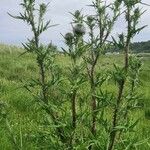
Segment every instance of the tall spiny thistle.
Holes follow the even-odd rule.
[[[125,124],[126,116],[127,118],[128,111],[133,110],[131,109],[135,107],[135,105],[130,105],[132,100],[132,104],[135,103],[138,98],[138,96],[135,100],[134,97],[135,94],[133,89],[136,87],[135,81],[139,77],[137,76],[141,65],[140,61],[135,61],[137,60],[131,57],[129,60],[130,47],[131,41],[135,35],[139,33],[145,26],[138,28],[139,19],[143,13],[142,13],[137,5],[142,1],[138,0],[122,0],[123,3],[126,10],[125,11],[125,17],[127,24],[127,34],[125,35],[123,34],[119,35],[119,42],[117,42],[114,38],[113,40],[116,47],[124,51],[124,64],[123,68],[118,68],[120,67],[115,66],[116,71],[114,74],[114,78],[115,80],[118,84],[118,93],[116,103],[114,110],[112,124],[112,128],[110,134],[110,142],[108,146],[108,150],[113,150],[115,146],[117,141],[117,137],[119,130],[117,130],[117,128],[123,120],[123,124]],[[129,84],[131,84],[131,92],[127,93],[126,92],[126,85],[128,81],[128,78],[133,78],[132,74],[129,73],[130,69],[134,66],[135,67],[134,70],[135,80],[131,80],[133,81]],[[120,113],[126,110],[125,116],[120,115],[122,114]],[[126,97],[125,96],[125,92],[129,97],[129,95],[131,96],[129,99]],[[125,108],[123,107],[124,103],[126,103]],[[122,134],[119,134],[119,138],[121,135]],[[124,120],[121,119],[124,118]],[[123,131],[119,132],[122,133],[122,132]],[[137,121],[135,124],[136,125]]]
[[[106,3],[100,0],[95,0],[91,6],[94,8],[96,14],[92,16],[88,16],[86,22],[88,27],[90,31],[89,34],[90,40],[89,44],[91,48],[90,49],[88,56],[89,57],[84,60],[86,60],[88,76],[89,76],[89,81],[91,89],[91,100],[92,118],[91,131],[93,135],[96,135],[96,131],[97,109],[96,94],[96,90],[98,85],[96,83],[96,67],[98,63],[99,59],[99,58],[103,53],[107,47],[107,40],[109,36],[110,36],[114,25],[116,21],[120,14],[120,8],[121,2],[115,1],[114,4],[107,5]],[[113,15],[112,17],[109,13],[109,11],[111,11]],[[98,31],[98,34],[95,35],[95,29],[96,31],[97,29],[96,34]],[[99,80],[101,77],[100,75]]]
[[[30,41],[28,38],[28,43],[23,44],[24,48],[28,54],[29,53],[34,54],[36,57],[37,64],[39,69],[39,78],[37,79],[33,79],[32,78],[31,83],[27,83],[24,87],[30,92],[31,92],[34,97],[39,103],[40,105],[51,118],[55,126],[58,126],[59,122],[59,119],[58,115],[57,110],[53,108],[54,105],[53,100],[55,100],[54,95],[51,95],[52,92],[51,89],[53,87],[57,84],[59,84],[60,78],[59,72],[57,71],[55,72],[56,69],[54,64],[54,60],[55,52],[52,45],[50,43],[48,46],[44,46],[44,45],[40,43],[40,35],[51,27],[56,25],[50,25],[50,21],[44,21],[44,17],[47,11],[48,4],[44,4],[44,3],[40,4],[38,10],[35,6],[36,3],[35,0],[25,0],[20,4],[23,8],[23,12],[22,14],[21,12],[19,16],[14,16],[10,14],[9,15],[14,18],[22,20],[28,24],[31,28],[33,35],[33,37]],[[60,127],[56,128],[55,127],[56,133],[56,134],[63,142],[64,138],[63,133],[63,129]],[[36,87],[38,87],[37,89],[38,93],[34,93]],[[51,76],[48,75],[50,74]]]
[[[72,120],[73,133],[75,131],[79,121],[77,117],[77,115],[81,113],[82,112],[77,112],[78,108],[77,108],[79,100],[78,97],[78,93],[81,86],[85,81],[83,74],[83,68],[84,70],[82,57],[86,47],[84,46],[83,41],[83,37],[85,33],[85,28],[83,22],[83,16],[79,10],[78,10],[73,14],[72,32],[67,33],[64,37],[66,45],[67,45],[68,49],[63,49],[64,53],[69,56],[71,63],[68,72],[69,72],[68,77],[67,76],[70,86],[70,90],[69,90],[67,95],[68,95],[71,101]],[[73,142],[73,137],[70,137],[71,143]]]
[[[54,149],[104,149],[110,150],[117,149],[122,149],[133,148],[129,146],[133,146],[132,142],[127,145],[126,143],[125,134],[133,130],[139,121],[132,122],[130,117],[129,112],[137,107],[137,101],[140,96],[136,93],[136,88],[138,84],[138,77],[141,65],[141,61],[133,56],[129,56],[131,41],[135,35],[141,31],[146,26],[139,28],[137,26],[140,18],[142,14],[140,10],[136,5],[142,2],[139,0],[116,0],[109,4],[101,0],[94,0],[91,6],[95,9],[95,15],[89,15],[85,18],[80,11],[77,11],[73,14],[72,31],[66,34],[64,38],[67,48],[62,50],[70,59],[70,63],[67,69],[67,79],[65,85],[68,85],[68,87],[61,86],[62,75],[59,67],[55,62],[55,50],[52,44],[45,46],[40,42],[40,38],[41,34],[54,25],[50,25],[50,21],[45,22],[44,19],[48,5],[43,3],[39,5],[38,10],[36,7],[36,0],[24,0],[21,4],[23,8],[23,13],[20,13],[19,16],[15,16],[8,14],[14,18],[22,20],[30,26],[33,34],[33,38],[28,40],[28,42],[23,44],[26,53],[29,53],[35,55],[39,73],[39,77],[30,80],[24,87],[30,92],[49,118],[44,127],[46,130],[45,134],[49,135],[49,144],[44,147]],[[124,12],[127,25],[127,34],[119,34],[119,42],[113,37],[113,42],[114,47],[123,51],[124,53],[124,63],[123,67],[114,66],[113,70],[108,74],[99,70],[97,70],[98,66],[101,67],[100,58],[105,52],[107,50],[110,43],[108,40],[112,34],[112,30],[116,21],[121,14],[120,11],[121,7],[125,8]],[[108,85],[107,80],[110,76],[112,77],[118,90],[114,94],[111,90],[108,94],[108,90],[103,88],[104,83]],[[12,134],[12,140],[15,146],[19,149],[16,140]],[[79,108],[79,103],[82,99],[84,103],[82,103],[83,111]],[[78,93],[85,92],[86,97],[82,98]],[[84,37],[85,33],[88,37],[88,41],[86,41]],[[86,34],[85,25],[85,23],[88,29],[88,34]],[[83,82],[87,86],[84,90]],[[66,95],[60,94],[64,90]],[[107,114],[112,112],[112,116]],[[105,67],[106,72],[109,70]],[[66,102],[66,98],[70,100]],[[63,100],[66,103],[63,105]]]

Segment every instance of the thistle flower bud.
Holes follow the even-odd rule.
[[[75,15],[76,18],[78,18],[81,14],[79,10],[76,10],[74,15]]]
[[[47,7],[46,4],[42,3],[41,5],[40,3],[40,12],[39,10],[40,14],[41,19],[46,12]]]
[[[94,21],[94,17],[92,16],[88,16],[87,19],[88,22],[91,23]]]
[[[87,18],[87,22],[88,26],[90,26],[92,29],[95,25],[94,17],[92,16],[88,16]]]
[[[64,37],[66,41],[67,44],[71,44],[73,41],[74,35],[70,32],[68,33],[66,33],[65,37]]]
[[[79,36],[83,36],[86,32],[86,30],[84,26],[82,25],[84,24],[78,24],[74,26],[73,29],[74,34]]]

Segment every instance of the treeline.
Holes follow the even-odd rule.
[[[150,40],[148,41],[140,42],[136,42],[132,44],[131,43],[131,48],[133,52],[140,53],[150,53]]]
[[[131,47],[130,51],[134,53],[150,53],[150,39],[149,41],[137,42],[131,43],[130,45],[130,49]],[[123,51],[121,49],[114,47],[114,45],[109,44],[111,45],[107,47],[109,48],[105,51],[105,53],[110,52],[110,53],[117,52],[121,53]]]

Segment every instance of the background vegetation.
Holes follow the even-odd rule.
[[[133,51],[133,52],[138,53],[150,53],[150,41],[144,41],[142,42],[136,42],[131,45],[131,47]]]
[[[0,96],[0,100],[8,104],[8,109],[9,117],[11,120],[11,126],[15,135],[19,137],[20,144],[22,144],[25,150],[34,149],[49,149],[44,147],[44,143],[47,141],[43,141],[44,135],[40,133],[42,127],[38,124],[44,120],[44,115],[39,111],[37,106],[34,101],[33,97],[28,93],[26,91],[22,86],[22,81],[26,81],[28,79],[32,77],[37,76],[38,72],[37,67],[34,61],[34,56],[29,55],[25,55],[21,57],[18,56],[22,53],[23,49],[11,46],[4,45],[0,45],[0,89],[1,93]],[[143,141],[144,139],[148,140],[136,149],[143,150],[149,150],[150,138],[149,140],[150,130],[149,126],[150,122],[150,99],[149,101],[150,95],[150,57],[143,57],[142,59],[143,65],[142,70],[140,74],[140,78],[141,82],[138,90],[143,96],[139,103],[142,106],[140,110],[134,112],[133,119],[141,118],[139,123],[136,129],[135,135],[138,139]],[[0,149],[5,150],[12,150],[12,145],[8,137],[8,132],[4,124],[0,124]],[[112,68],[112,62],[122,62],[122,55],[116,55],[118,56],[112,55],[114,56],[102,56],[104,57],[101,63],[105,67]],[[57,60],[63,71],[65,72],[65,66],[70,62],[66,56],[58,55]],[[109,87],[113,90],[113,86]],[[38,138],[35,137],[38,136]],[[41,139],[41,141],[38,140]]]
[[[45,21],[44,17],[48,8],[48,4],[41,3],[37,6],[35,0],[24,0],[21,4],[23,11],[17,16],[9,15],[26,23],[32,31],[33,37],[23,44],[23,49],[9,46],[1,45],[0,58],[0,72],[1,70],[0,79],[1,98],[0,105],[0,125],[2,129],[0,133],[2,137],[0,141],[2,149],[9,149],[22,150],[26,149],[57,150],[116,150],[142,150],[148,150],[150,147],[150,141],[148,123],[150,118],[149,99],[149,61],[149,54],[138,55],[138,57],[131,53],[131,41],[145,26],[139,27],[138,24],[143,13],[138,5],[143,4],[140,0],[116,0],[112,3],[108,4],[100,0],[93,1],[91,6],[96,14],[85,16],[78,10],[72,13],[73,19],[71,23],[72,27],[72,31],[63,36],[66,47],[62,49],[64,53],[58,53],[57,48],[51,44],[43,45],[40,40],[41,34],[53,26],[50,21]],[[126,30],[116,38],[112,37],[112,41],[108,41],[108,38],[111,34],[116,21],[124,13],[126,24]],[[117,55],[104,55],[111,46],[115,49],[119,49],[121,53]],[[89,39],[83,39],[86,33]],[[123,6],[124,11],[121,12]]]

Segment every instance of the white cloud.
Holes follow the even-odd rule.
[[[66,32],[70,30],[69,22],[71,21],[71,15],[68,13],[74,11],[78,9],[81,10],[83,7],[83,12],[85,12],[88,14],[92,13],[91,12],[90,8],[85,5],[92,3],[92,0],[38,0],[38,2],[47,2],[51,1],[49,9],[47,16],[47,18],[51,18],[53,24],[54,23],[59,24],[59,26],[52,28],[42,36],[43,41],[47,42],[52,40],[54,43],[60,46],[62,45],[62,41],[63,39],[60,34],[61,33],[65,34]],[[21,6],[20,8],[19,4],[22,0],[1,0],[0,3],[0,42],[2,42],[14,44],[18,44],[25,41],[25,39],[29,36],[31,36],[29,28],[23,23],[18,20],[15,20],[8,16],[7,12],[9,12],[13,14],[18,14],[19,11],[21,11]],[[141,32],[135,39],[135,41],[150,40],[150,16],[149,17],[150,11],[150,7],[144,6],[143,4],[143,9],[147,9],[147,11],[143,16],[141,22],[142,25],[146,25],[145,24],[149,25],[149,27],[148,27]],[[121,22],[123,21],[119,21],[114,31],[114,35],[117,32],[122,32],[122,27],[123,29],[124,23]],[[143,0],[143,2],[150,4],[150,0]]]

